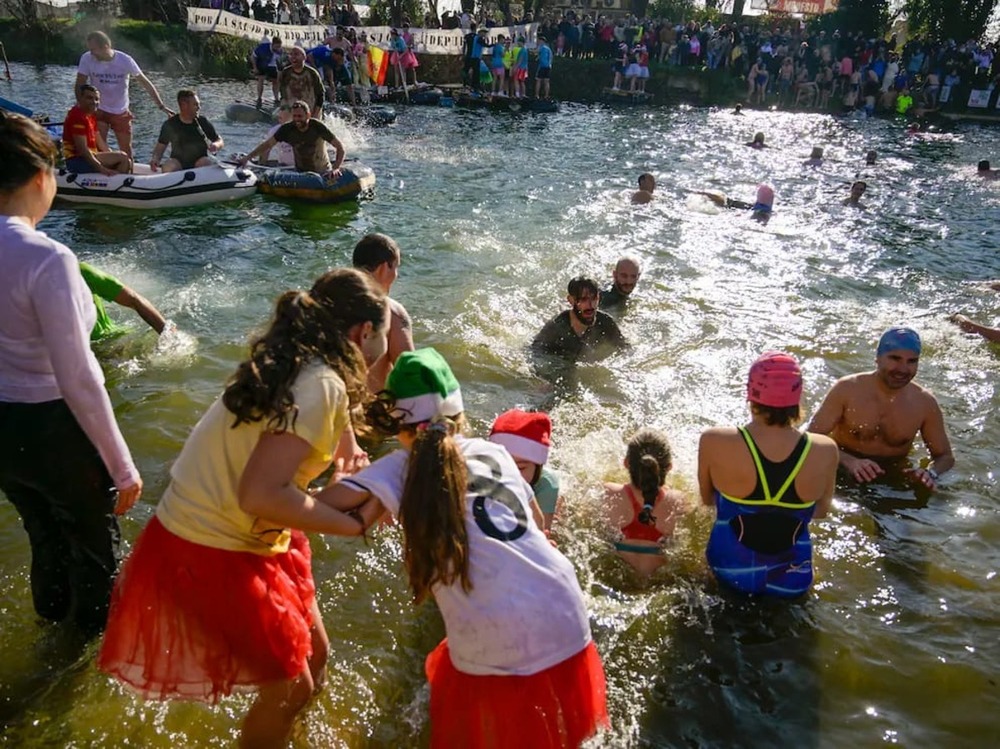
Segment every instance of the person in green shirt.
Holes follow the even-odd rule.
[[[103,340],[123,334],[126,330],[110,319],[103,304],[104,301],[112,302],[132,309],[151,327],[159,334],[163,332],[166,322],[162,314],[149,301],[114,277],[99,270],[84,262],[80,262],[80,270],[86,284],[93,295],[98,317],[91,333],[91,341]]]

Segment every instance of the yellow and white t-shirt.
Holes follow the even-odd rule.
[[[238,504],[237,490],[244,469],[260,437],[267,429],[266,420],[232,427],[235,416],[225,408],[220,395],[192,431],[171,471],[171,481],[155,513],[167,530],[191,542],[221,549],[271,555],[287,552],[290,540],[290,530],[244,512]],[[299,467],[294,483],[304,488],[329,466],[338,441],[349,420],[346,388],[339,376],[323,362],[313,362],[303,368],[291,389],[299,412],[289,431],[309,443],[312,448],[310,455]]]

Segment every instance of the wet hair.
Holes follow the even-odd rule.
[[[390,236],[380,233],[371,233],[364,236],[356,245],[353,252],[352,261],[353,266],[372,272],[376,271],[382,264],[387,263],[397,266],[401,258],[401,252],[397,243]]]
[[[824,148],[817,146],[811,150],[810,158],[823,158],[824,152]]]
[[[87,44],[96,43],[103,47],[111,47],[111,41],[108,35],[104,31],[96,30],[89,33],[86,38]]]
[[[182,89],[177,92],[177,96],[176,96],[178,104],[183,100],[193,99],[196,95],[195,91],[190,89]]]
[[[990,171],[991,167],[989,160],[980,160],[978,163],[978,171]]]
[[[404,425],[400,428],[413,438],[398,516],[404,533],[404,559],[415,604],[425,600],[435,584],[451,585],[458,581],[466,594],[472,590],[469,568],[469,547],[465,519],[465,509],[468,474],[464,458],[455,437],[464,426],[464,417],[460,414],[455,417],[438,417],[428,423]]]
[[[568,295],[578,299],[582,296],[583,292],[588,291],[593,295],[599,294],[599,288],[597,282],[590,278],[582,276],[578,276],[569,281],[567,288]]]
[[[765,140],[765,134],[761,131],[757,131],[753,137],[752,142],[759,142],[763,143]]]
[[[791,426],[801,421],[801,407],[797,404],[792,406],[782,407],[775,407],[767,406],[750,401],[750,405],[751,411],[764,417],[765,423],[770,426]]]
[[[642,185],[644,180],[651,179],[655,179],[653,175],[647,172],[648,173],[643,173],[639,175],[637,182],[640,189],[642,189]]]
[[[635,433],[628,442],[626,456],[628,467],[630,482],[640,489],[645,506],[652,508],[672,466],[672,454],[667,438],[661,432],[646,428]],[[647,524],[652,524],[652,518],[649,512],[640,513],[640,520]],[[645,514],[648,520],[642,519],[641,514]]]
[[[0,194],[12,193],[24,186],[41,171],[55,168],[57,152],[51,136],[46,130],[29,118],[0,111],[0,162],[5,166],[0,172]]]
[[[873,150],[869,150],[866,154],[866,164],[875,164],[877,157],[877,151]]]
[[[366,434],[368,429],[357,407],[366,405],[372,400],[366,385],[367,370],[362,352],[348,337],[350,328],[369,321],[375,329],[383,327],[387,316],[386,297],[369,275],[353,269],[334,269],[317,279],[309,291],[287,291],[278,298],[273,318],[266,332],[251,342],[249,359],[242,362],[228,383],[222,396],[223,404],[235,417],[232,428],[244,423],[266,422],[266,429],[283,432],[294,426],[298,411],[291,389],[302,369],[313,360],[320,360],[332,368],[344,382],[355,431]]]

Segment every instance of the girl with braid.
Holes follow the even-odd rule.
[[[605,484],[605,492],[610,522],[622,536],[615,544],[618,555],[642,575],[650,575],[665,564],[663,545],[673,535],[677,520],[684,511],[685,497],[680,491],[665,489],[666,478],[672,467],[672,457],[668,441],[662,433],[651,429],[642,429],[629,440],[624,464],[629,473],[630,484]]]
[[[463,405],[460,388],[446,361],[432,348],[402,353],[392,369],[379,400],[369,410],[368,421],[397,436],[403,448],[326,488],[316,498],[345,509],[374,498],[399,519],[404,535],[404,559],[415,604],[433,596],[443,617],[447,636],[426,658],[425,668],[430,686],[431,748],[478,749],[489,747],[575,748],[607,723],[605,675],[591,635],[584,599],[572,564],[550,544],[535,518],[534,494],[505,447],[485,440],[462,437]]]
[[[366,364],[385,353],[388,316],[387,298],[367,274],[343,268],[327,272],[307,291],[287,291],[279,298],[270,328],[251,344],[250,354],[193,430],[171,470],[171,481],[151,520],[140,535],[115,587],[106,634],[97,665],[151,699],[183,698],[214,703],[235,689],[257,688],[257,696],[242,725],[240,747],[286,746],[294,721],[323,681],[329,644],[316,601],[309,544],[303,531],[358,536],[382,511],[374,500],[346,514],[318,501],[306,488],[337,458],[339,440],[354,420],[355,430],[366,426],[355,413],[372,399],[366,387]]]

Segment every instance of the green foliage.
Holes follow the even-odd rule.
[[[418,27],[423,25],[423,18],[425,10],[423,0],[373,0],[370,4],[370,11],[369,20],[373,17],[380,19],[382,23],[373,25],[383,25],[400,26],[404,18],[409,19],[411,24]]]
[[[836,29],[840,29],[842,33],[859,31],[863,32],[866,38],[881,37],[887,30],[890,23],[889,0],[840,0],[837,11],[817,18],[812,25],[816,28],[824,29],[830,32]]]
[[[910,35],[941,39],[950,38],[960,42],[972,38],[979,40],[984,36],[987,24],[996,6],[996,0],[907,0],[905,5]]]
[[[675,22],[683,20],[689,20],[694,15],[694,5],[693,0],[655,0],[649,6],[647,13],[649,17],[656,19],[661,18]]]

